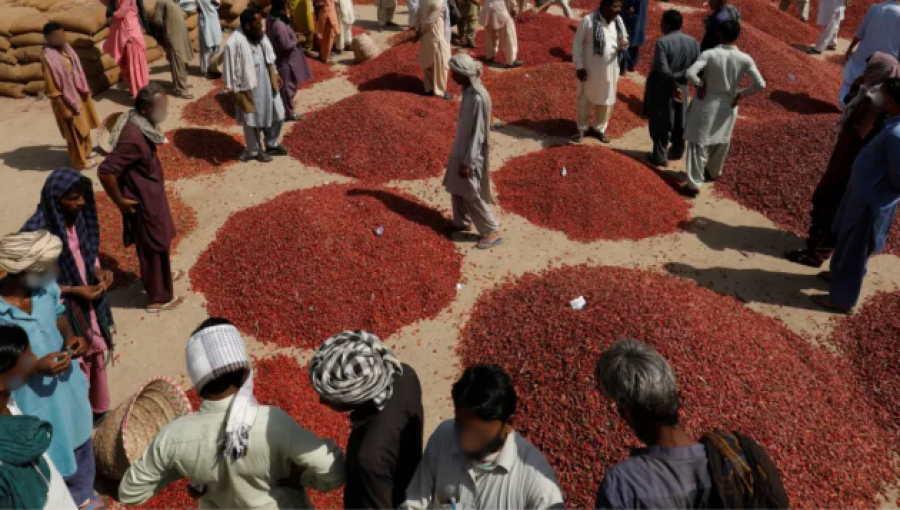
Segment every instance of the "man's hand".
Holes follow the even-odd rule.
[[[113,283],[114,279],[114,275],[112,271],[105,269],[99,268],[95,268],[95,277],[99,280],[99,285],[103,287],[103,290],[108,290]]]
[[[281,77],[276,75],[275,77],[276,83],[275,83],[277,90],[281,91],[283,84],[283,80],[280,78]]]
[[[84,356],[88,351],[90,345],[84,337],[80,336],[76,336],[69,339],[67,343],[67,347],[72,353],[72,357],[78,358]]]
[[[56,377],[62,374],[69,366],[72,357],[67,352],[54,352],[46,355],[38,360],[35,366],[35,371],[40,374],[51,377]],[[58,357],[60,361],[56,361]]]
[[[621,51],[623,51],[627,49],[628,48],[628,44],[626,41],[622,40],[623,41],[620,41],[618,48]]]
[[[94,286],[84,286],[70,287],[68,292],[77,297],[85,300],[92,301],[100,297],[105,289],[105,288],[102,284]]]
[[[74,117],[74,113],[65,103],[60,96],[57,100],[61,108],[60,108],[62,115],[65,120],[72,120]]]
[[[845,60],[845,61],[849,61],[853,53],[853,47],[851,46],[852,47],[848,48],[844,56]]]
[[[576,77],[579,81],[584,82],[587,80],[588,76],[586,69],[577,69],[576,72]]]
[[[673,98],[676,103],[683,103],[684,99],[684,96],[683,91],[680,87],[676,87],[676,88],[673,94]]]
[[[465,165],[460,165],[459,173],[460,177],[464,178],[468,178],[471,174],[471,170],[469,166]]]
[[[135,206],[139,206],[139,202],[134,200],[123,197],[120,203],[116,204],[120,210],[124,215],[129,215],[134,214],[135,210]]]

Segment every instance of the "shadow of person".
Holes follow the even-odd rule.
[[[650,156],[652,152],[644,150],[622,149],[616,148],[615,151],[624,155],[628,156],[637,162],[648,168],[658,175],[670,188],[679,193],[684,193],[684,176],[683,172],[668,169],[664,169],[651,165],[647,160]]]
[[[703,269],[682,263],[671,262],[664,265],[664,269],[673,275],[693,280],[700,285],[721,294],[731,296],[745,303],[759,303],[790,307],[799,309],[821,311],[820,307],[813,303],[804,291],[812,290],[828,292],[828,284],[815,275],[807,275],[784,273],[759,269],[741,269],[717,267]]]
[[[361,84],[358,88],[360,92],[375,91],[384,90],[424,94],[424,83],[420,77],[405,74],[393,73],[389,73]]]
[[[188,157],[201,160],[215,166],[238,159],[245,147],[229,134],[212,129],[194,128],[180,128],[173,137],[172,142],[174,147]]]
[[[839,107],[835,104],[811,97],[805,93],[795,93],[782,90],[775,90],[769,96],[770,100],[778,104],[790,112],[795,113],[808,115],[840,113]]]
[[[700,241],[713,250],[722,251],[730,249],[752,252],[783,259],[785,251],[799,246],[800,237],[792,233],[773,228],[741,225],[730,225],[705,217],[700,216],[683,223],[680,227],[687,231],[694,233]]]
[[[20,147],[4,153],[0,153],[0,160],[3,164],[12,168],[25,171],[51,171],[62,167],[69,166],[69,159],[65,146],[41,145]]]
[[[573,57],[571,53],[571,49],[567,49],[559,47],[553,47],[555,48],[550,48],[549,53],[552,56],[558,59],[562,62],[573,62]]]
[[[95,101],[103,100],[110,101],[117,104],[128,107],[133,107],[134,103],[134,100],[128,90],[127,85],[123,83],[124,88],[120,89],[115,87],[115,85],[103,92],[95,96]]]
[[[447,234],[445,228],[446,220],[440,212],[424,205],[417,203],[395,194],[381,190],[375,190],[359,188],[355,188],[347,191],[347,196],[368,196],[379,200],[390,210],[396,214],[401,216],[407,220],[429,228],[438,233],[443,235]]]

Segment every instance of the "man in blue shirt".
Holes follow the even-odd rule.
[[[14,401],[24,414],[35,416],[53,425],[53,436],[47,453],[65,481],[73,500],[80,508],[93,510],[102,506],[93,490],[95,466],[92,440],[92,413],[88,397],[88,383],[83,373],[72,360],[85,354],[89,346],[85,339],[74,335],[60,303],[60,289],[56,282],[57,273],[56,264],[62,248],[61,240],[43,229],[35,232],[11,234],[0,239],[0,323],[17,325],[27,333],[31,349],[37,359],[36,372],[28,378],[24,386],[13,392]]]
[[[837,237],[835,251],[831,259],[831,272],[821,274],[831,281],[829,296],[821,295],[813,296],[813,300],[822,306],[841,313],[851,313],[859,298],[869,257],[883,249],[900,201],[900,78],[890,78],[881,84],[884,101],[882,111],[889,117],[881,133],[877,136],[863,149],[854,162],[850,181],[833,224],[833,231]]]

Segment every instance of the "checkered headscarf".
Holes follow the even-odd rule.
[[[393,381],[403,373],[402,365],[390,348],[386,347],[376,335],[363,331],[356,331],[344,331],[328,339],[320,348],[310,363],[310,380],[313,387],[325,400],[336,404],[357,405],[372,401],[380,411],[393,394]]]

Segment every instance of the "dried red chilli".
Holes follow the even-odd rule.
[[[365,329],[384,337],[418,320],[433,317],[454,298],[462,260],[453,243],[442,234],[443,215],[408,196],[386,188],[330,185],[307,190],[286,193],[267,203],[237,213],[230,217],[190,272],[194,288],[207,297],[209,314],[228,317],[244,331],[263,341],[285,346],[313,347],[336,332],[347,329]],[[263,284],[258,280],[261,274],[270,275]]]
[[[418,43],[412,41],[400,44],[383,52],[375,58],[361,64],[350,67],[347,72],[347,77],[361,92],[386,90],[408,92],[416,94],[424,94],[423,70],[418,63]],[[454,81],[448,80],[448,92],[452,94],[459,94],[460,88]]]
[[[448,155],[452,146],[459,106],[458,102],[397,92],[378,91],[361,93],[308,114],[305,120],[294,124],[283,143],[291,148],[291,156],[306,164],[319,167],[325,170],[372,182],[382,182],[398,179],[415,179],[438,176],[444,171]]]
[[[572,61],[572,43],[578,22],[561,16],[533,11],[528,11],[516,19],[516,27],[518,46],[518,52],[517,59],[523,62],[525,67],[532,67],[550,63]],[[473,56],[484,59],[484,31],[480,29],[476,35],[476,47],[473,51]],[[495,60],[500,63],[505,63],[505,58],[501,52]]]
[[[580,241],[639,239],[675,232],[680,222],[689,220],[689,206],[686,200],[668,185],[650,168],[627,156],[603,147],[577,146],[546,149],[510,160],[493,177],[504,209],[520,215],[540,226],[565,233],[569,238]],[[589,212],[601,210],[603,214],[593,214]],[[566,168],[566,176],[561,175],[562,168]]]
[[[569,63],[554,63],[532,68],[524,68],[501,73],[493,73],[485,78],[485,84],[492,96],[493,115],[511,125],[523,127],[545,135],[570,136],[576,134],[577,88],[574,66]],[[645,121],[641,119],[643,88],[630,80],[619,79],[617,91],[617,99],[607,133],[612,138],[620,137],[632,129],[645,125]]]
[[[96,193],[96,200],[100,232],[100,247],[99,258],[101,267],[113,271],[115,278],[113,288],[119,288],[130,284],[139,278],[139,264],[133,246],[126,249],[123,245],[123,230],[121,213],[104,192]],[[166,194],[175,224],[177,234],[172,244],[172,251],[176,252],[178,244],[196,228],[196,214],[193,208],[184,203],[175,189],[167,186]]]
[[[839,115],[817,115],[756,121],[738,121],[734,133],[725,172],[714,188],[716,194],[735,200],[743,206],[761,213],[781,227],[804,237],[809,227],[812,194],[827,166],[835,140],[835,129]],[[895,228],[889,236],[886,251],[900,255],[900,233]],[[791,143],[771,143],[771,140],[791,140]]]
[[[243,141],[236,136],[228,133],[208,129],[196,128],[181,128],[166,133],[169,143],[159,146],[158,154],[165,172],[166,178],[171,181],[203,175],[214,174],[224,172],[229,166],[238,162],[240,154],[244,151]]]
[[[463,333],[459,351],[462,364],[498,363],[512,375],[519,397],[516,428],[539,447],[557,471],[569,508],[590,508],[605,470],[628,456],[628,448],[637,442],[609,401],[596,391],[592,367],[602,351],[617,339],[629,337],[650,343],[667,358],[676,371],[683,408],[683,421],[690,433],[696,436],[714,427],[741,431],[754,437],[766,448],[782,472],[793,508],[872,507],[884,484],[895,482],[900,473],[900,467],[890,461],[898,438],[895,432],[880,426],[870,397],[858,391],[848,362],[827,350],[815,348],[774,320],[755,313],[732,298],[717,294],[690,281],[634,269],[576,266],[525,276],[496,288],[480,298]],[[588,301],[585,310],[572,310],[568,302],[581,294]]]

